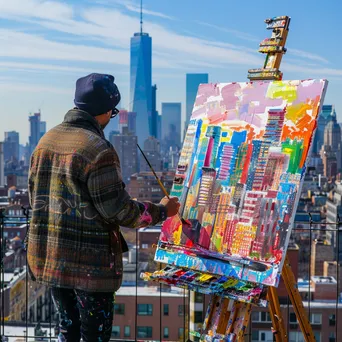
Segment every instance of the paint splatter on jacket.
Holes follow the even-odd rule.
[[[32,215],[28,237],[28,262],[31,275],[36,281],[49,286],[72,288],[88,291],[115,291],[121,286],[123,269],[122,262],[122,253],[127,251],[127,246],[120,232],[119,226],[137,228],[155,224],[166,219],[166,210],[164,206],[146,202],[142,203],[132,200],[126,191],[122,178],[118,156],[114,148],[104,137],[103,131],[95,119],[84,111],[73,109],[66,114],[64,122],[45,134],[31,156],[29,179],[29,193]]]

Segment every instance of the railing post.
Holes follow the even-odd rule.
[[[27,254],[26,256],[26,272],[25,276],[26,276],[25,282],[26,286],[25,286],[26,306],[26,316],[25,314],[26,322],[26,333],[27,331],[26,337],[26,341],[28,341],[28,321],[29,311],[29,307],[28,302],[29,304],[28,289],[28,269]],[[25,240],[27,239],[29,228],[29,211],[30,207],[22,206],[23,213],[26,219],[26,236]]]
[[[3,342],[3,338],[5,334],[4,325],[5,313],[4,304],[4,258],[6,251],[6,241],[4,237],[4,228],[5,210],[4,208],[0,208],[0,237],[1,241],[0,246],[1,252],[0,250],[1,260],[0,273],[1,295],[1,310],[0,314],[1,318],[0,337],[0,341]]]

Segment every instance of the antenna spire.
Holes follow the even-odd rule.
[[[142,2],[144,1],[141,0],[140,3],[140,32],[142,35],[143,31],[143,6]]]

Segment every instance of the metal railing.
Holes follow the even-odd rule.
[[[313,328],[318,342],[322,341],[335,342],[342,340],[342,334],[338,328],[342,307],[340,281],[340,265],[341,261],[340,246],[341,222],[339,216],[335,222],[314,221],[310,212],[305,221],[295,221],[294,226],[290,240],[298,245],[300,249],[298,267],[303,283],[299,285],[308,287],[303,296],[308,315],[313,323]],[[22,224],[22,229],[29,227],[29,212],[27,208],[23,208],[23,216],[5,216],[4,211],[0,211],[1,265],[0,280],[1,284],[0,313],[1,318],[0,325],[1,341],[20,341],[57,341],[55,328],[57,321],[57,317],[49,291],[38,304],[34,302],[33,306],[39,313],[41,331],[46,331],[44,336],[34,336],[35,332],[39,331],[38,320],[30,311],[32,295],[37,295],[40,289],[34,289],[26,271],[27,261],[20,265],[19,270],[13,269],[19,265],[13,262],[10,269],[18,279],[22,277],[20,286],[9,294],[6,285],[10,282],[5,277],[7,273],[4,263],[5,258],[10,254],[16,253],[7,249],[8,239],[8,225],[16,222]],[[137,312],[141,287],[137,285],[139,280],[138,267],[136,267],[136,282],[134,298],[135,316],[130,318],[133,325],[130,336],[126,338],[116,338],[114,333],[111,341],[139,341],[143,340],[156,341],[183,341],[194,340],[190,333],[190,321],[196,319],[200,322],[206,311],[207,300],[195,304],[197,315],[193,311],[190,315],[190,297],[188,291],[184,291],[180,295],[185,311],[179,331],[178,339],[172,339],[165,337],[164,327],[165,313],[163,308],[164,292],[161,286],[159,286],[159,312],[157,311],[159,333],[152,336],[147,333],[145,337],[138,331],[139,319]],[[334,273],[336,282],[332,284],[328,299],[317,300],[310,281],[313,274],[312,266],[317,262],[312,260],[313,243],[320,243],[321,238],[327,247],[326,249],[330,254],[329,260],[336,269]],[[273,341],[273,337],[270,320],[267,314],[267,309],[254,308],[252,318],[245,336],[245,341]],[[284,296],[281,299],[281,305],[288,333],[290,337],[289,341],[302,341],[300,331],[293,315],[292,306],[288,297]],[[138,232],[136,232],[136,265],[139,264]],[[8,317],[8,310],[18,310],[12,316]],[[327,235],[332,240],[332,246],[326,243]],[[9,308],[10,303],[16,307]],[[327,314],[330,318],[327,324]],[[306,250],[307,254],[301,252]],[[149,319],[145,317],[144,322]],[[153,322],[155,327],[157,322]]]

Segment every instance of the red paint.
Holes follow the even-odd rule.
[[[204,163],[204,167],[210,167],[210,163],[212,154],[213,144],[214,146],[214,141],[213,137],[210,137],[209,140],[207,151]]]
[[[248,176],[248,172],[250,161],[252,156],[253,146],[252,144],[248,144],[248,146],[245,161],[241,177],[241,183],[246,184]]]

